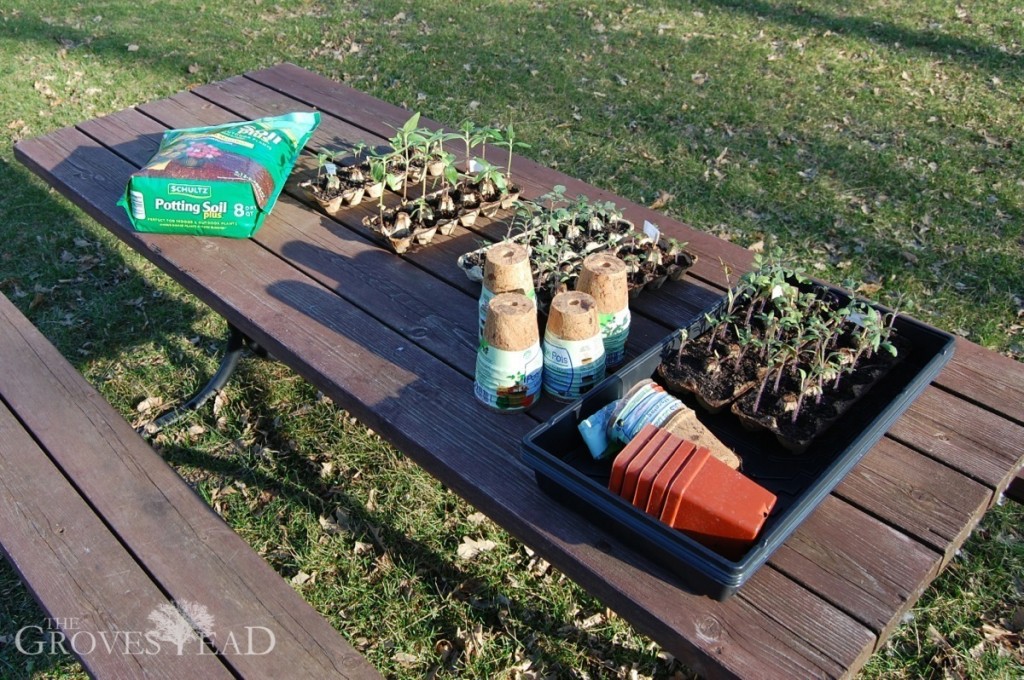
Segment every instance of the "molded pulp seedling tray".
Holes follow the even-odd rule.
[[[858,401],[802,455],[787,452],[771,435],[746,432],[729,412],[710,416],[693,403],[683,399],[715,434],[743,458],[743,473],[779,497],[755,544],[738,561],[726,558],[642,512],[607,489],[613,457],[597,462],[591,457],[577,429],[578,423],[626,392],[641,379],[657,379],[656,371],[664,352],[678,349],[679,333],[673,333],[527,435],[522,442],[522,460],[534,470],[541,489],[618,536],[629,545],[673,571],[692,591],[724,601],[737,591],[836,486],[920,394],[952,356],[955,339],[950,335],[908,317],[898,316],[893,329],[910,344],[902,359],[873,388],[867,398]],[[706,325],[703,311],[689,327],[689,338],[698,337]]]

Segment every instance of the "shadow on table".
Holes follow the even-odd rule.
[[[685,582],[611,539],[587,518],[570,511],[539,490],[532,471],[518,460],[520,438],[539,423],[525,414],[497,414],[483,408],[473,397],[470,378],[441,363],[414,344],[347,305],[331,292],[303,282],[291,281],[270,285],[268,294],[296,309],[337,337],[318,358],[308,377],[331,398],[385,438],[441,482],[547,558],[569,576],[599,596],[606,585],[598,574],[631,570],[649,574],[677,588],[693,592]],[[324,384],[324,373],[336,378],[331,384]],[[620,612],[627,616],[646,612]]]
[[[433,597],[466,603],[468,609],[442,607],[432,616],[431,623],[439,639],[456,640],[466,625],[465,611],[469,611],[469,618],[489,627],[513,631],[515,637],[522,638],[537,634],[577,640],[577,644],[594,645],[587,630],[572,628],[572,620],[552,620],[550,611],[532,601],[533,596],[517,597],[516,590],[495,585],[483,566],[457,559],[453,541],[450,551],[442,552],[422,541],[408,535],[342,488],[302,483],[302,478],[313,479],[318,476],[309,468],[309,461],[294,455],[284,456],[276,461],[281,474],[266,473],[247,458],[253,454],[230,457],[213,456],[184,446],[168,446],[161,452],[166,461],[178,467],[195,467],[222,478],[226,487],[236,480],[243,481],[257,491],[271,490],[290,506],[330,517],[334,509],[342,507],[348,516],[346,539],[336,544],[338,550],[350,550],[353,540],[373,546],[374,563],[402,565],[400,574],[414,574],[415,580]],[[290,580],[304,566],[293,559],[294,551],[272,550],[262,556],[285,578]],[[362,571],[357,567],[352,576],[368,580],[371,588],[385,587],[376,580],[386,579],[390,569]],[[319,536],[313,535],[301,539],[295,534],[290,547],[302,553],[306,550],[301,541],[313,546]],[[608,644],[614,655],[636,656],[636,651],[613,641]],[[351,640],[357,634],[367,632],[347,629],[343,623],[333,622]],[[272,420],[274,415],[269,409],[258,417],[260,422]],[[614,551],[611,546],[600,541],[595,544],[601,550]],[[312,551],[320,555],[332,547],[313,547]],[[525,573],[538,565],[532,563],[520,566]],[[518,563],[521,552],[517,548],[512,556]],[[539,579],[547,568],[542,566],[535,576]],[[332,611],[321,608],[322,615],[330,617]],[[266,433],[273,445],[274,431]],[[457,542],[461,534],[452,533]]]

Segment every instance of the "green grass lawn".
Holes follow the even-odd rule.
[[[13,161],[14,141],[245,71],[288,60],[440,121],[511,122],[531,147],[525,155],[641,203],[661,201],[670,216],[743,245],[779,246],[816,274],[1005,354],[1024,361],[1024,98],[1024,9],[1013,0],[958,4],[943,0],[849,2],[740,0],[601,2],[512,0],[468,3],[375,1],[67,2],[52,0],[7,0],[0,8],[0,288],[130,421],[146,418],[136,407],[149,396],[175,402],[195,389],[215,366],[225,324],[174,283],[124,247]],[[655,645],[279,364],[249,360],[229,386],[215,415],[208,408],[155,440],[162,453],[260,553],[385,674],[396,677],[659,677],[690,676]],[[869,662],[863,677],[1020,677],[1024,672],[1024,510],[1009,503],[996,508],[891,639]],[[27,657],[0,643],[0,678],[85,677],[73,660],[56,656]],[[0,638],[44,617],[8,567],[0,567]],[[471,559],[458,559],[456,549],[465,536],[495,544]]]

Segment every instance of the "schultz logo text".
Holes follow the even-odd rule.
[[[211,196],[211,188],[208,186],[200,185],[178,184],[168,184],[168,193],[172,195],[180,195],[201,198],[207,198]]]

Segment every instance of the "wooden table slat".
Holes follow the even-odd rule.
[[[997,497],[1007,485],[1006,471],[1019,465],[1024,452],[1024,439],[1021,435],[1021,428],[1005,418],[966,401],[951,398],[950,393],[935,387],[928,387],[911,407],[895,424],[889,433],[891,437],[936,459],[995,490]],[[971,423],[973,427],[963,428],[962,423]]]
[[[849,512],[844,503],[834,496],[829,496],[779,549],[771,560],[772,564],[816,592],[825,594],[837,606],[849,613],[885,639],[899,623],[903,615],[939,570],[941,555],[899,531],[862,512]]]
[[[944,555],[943,566],[966,539],[985,509],[989,507],[993,494],[992,490],[925,456],[916,455],[913,451],[890,439],[883,439],[844,479],[837,487],[836,494],[908,533]]]

